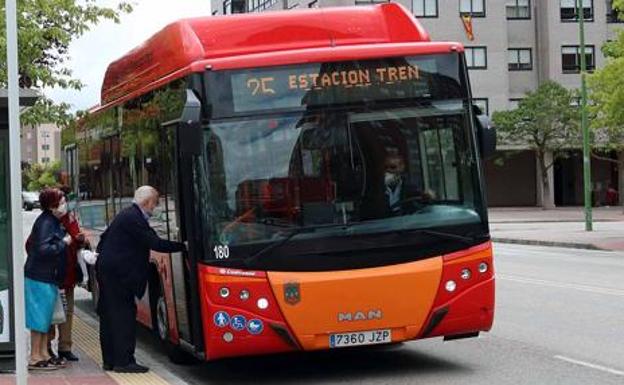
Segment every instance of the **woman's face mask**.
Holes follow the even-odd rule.
[[[60,203],[58,207],[54,210],[54,214],[59,218],[60,218],[67,214],[68,210],[67,204],[64,200],[62,203]]]

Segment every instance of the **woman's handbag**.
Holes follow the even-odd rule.
[[[55,305],[51,324],[62,324],[66,322],[65,302],[65,298],[64,294],[59,290],[57,295],[57,299]]]

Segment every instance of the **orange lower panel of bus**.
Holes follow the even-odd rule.
[[[322,272],[263,272],[201,266],[200,270],[206,353],[207,359],[300,350],[313,350],[402,341],[437,336],[453,337],[469,335],[491,329],[494,312],[494,281],[491,242],[459,252],[404,264],[355,270]]]

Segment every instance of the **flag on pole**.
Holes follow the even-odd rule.
[[[473,41],[474,39],[473,27],[472,22],[472,16],[468,14],[460,14],[462,21],[466,34],[467,37],[469,41]]]

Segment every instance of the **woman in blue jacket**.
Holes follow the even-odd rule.
[[[60,218],[67,213],[67,205],[62,192],[58,189],[49,188],[43,190],[40,194],[40,204],[43,211],[36,220],[27,243],[27,258],[24,270],[25,278],[26,327],[31,330],[31,354],[29,362],[29,369],[48,370],[57,369],[61,363],[50,358],[47,349],[47,334],[50,328],[58,295],[58,283],[64,274],[65,247],[73,242],[70,236],[66,234],[61,225]]]

